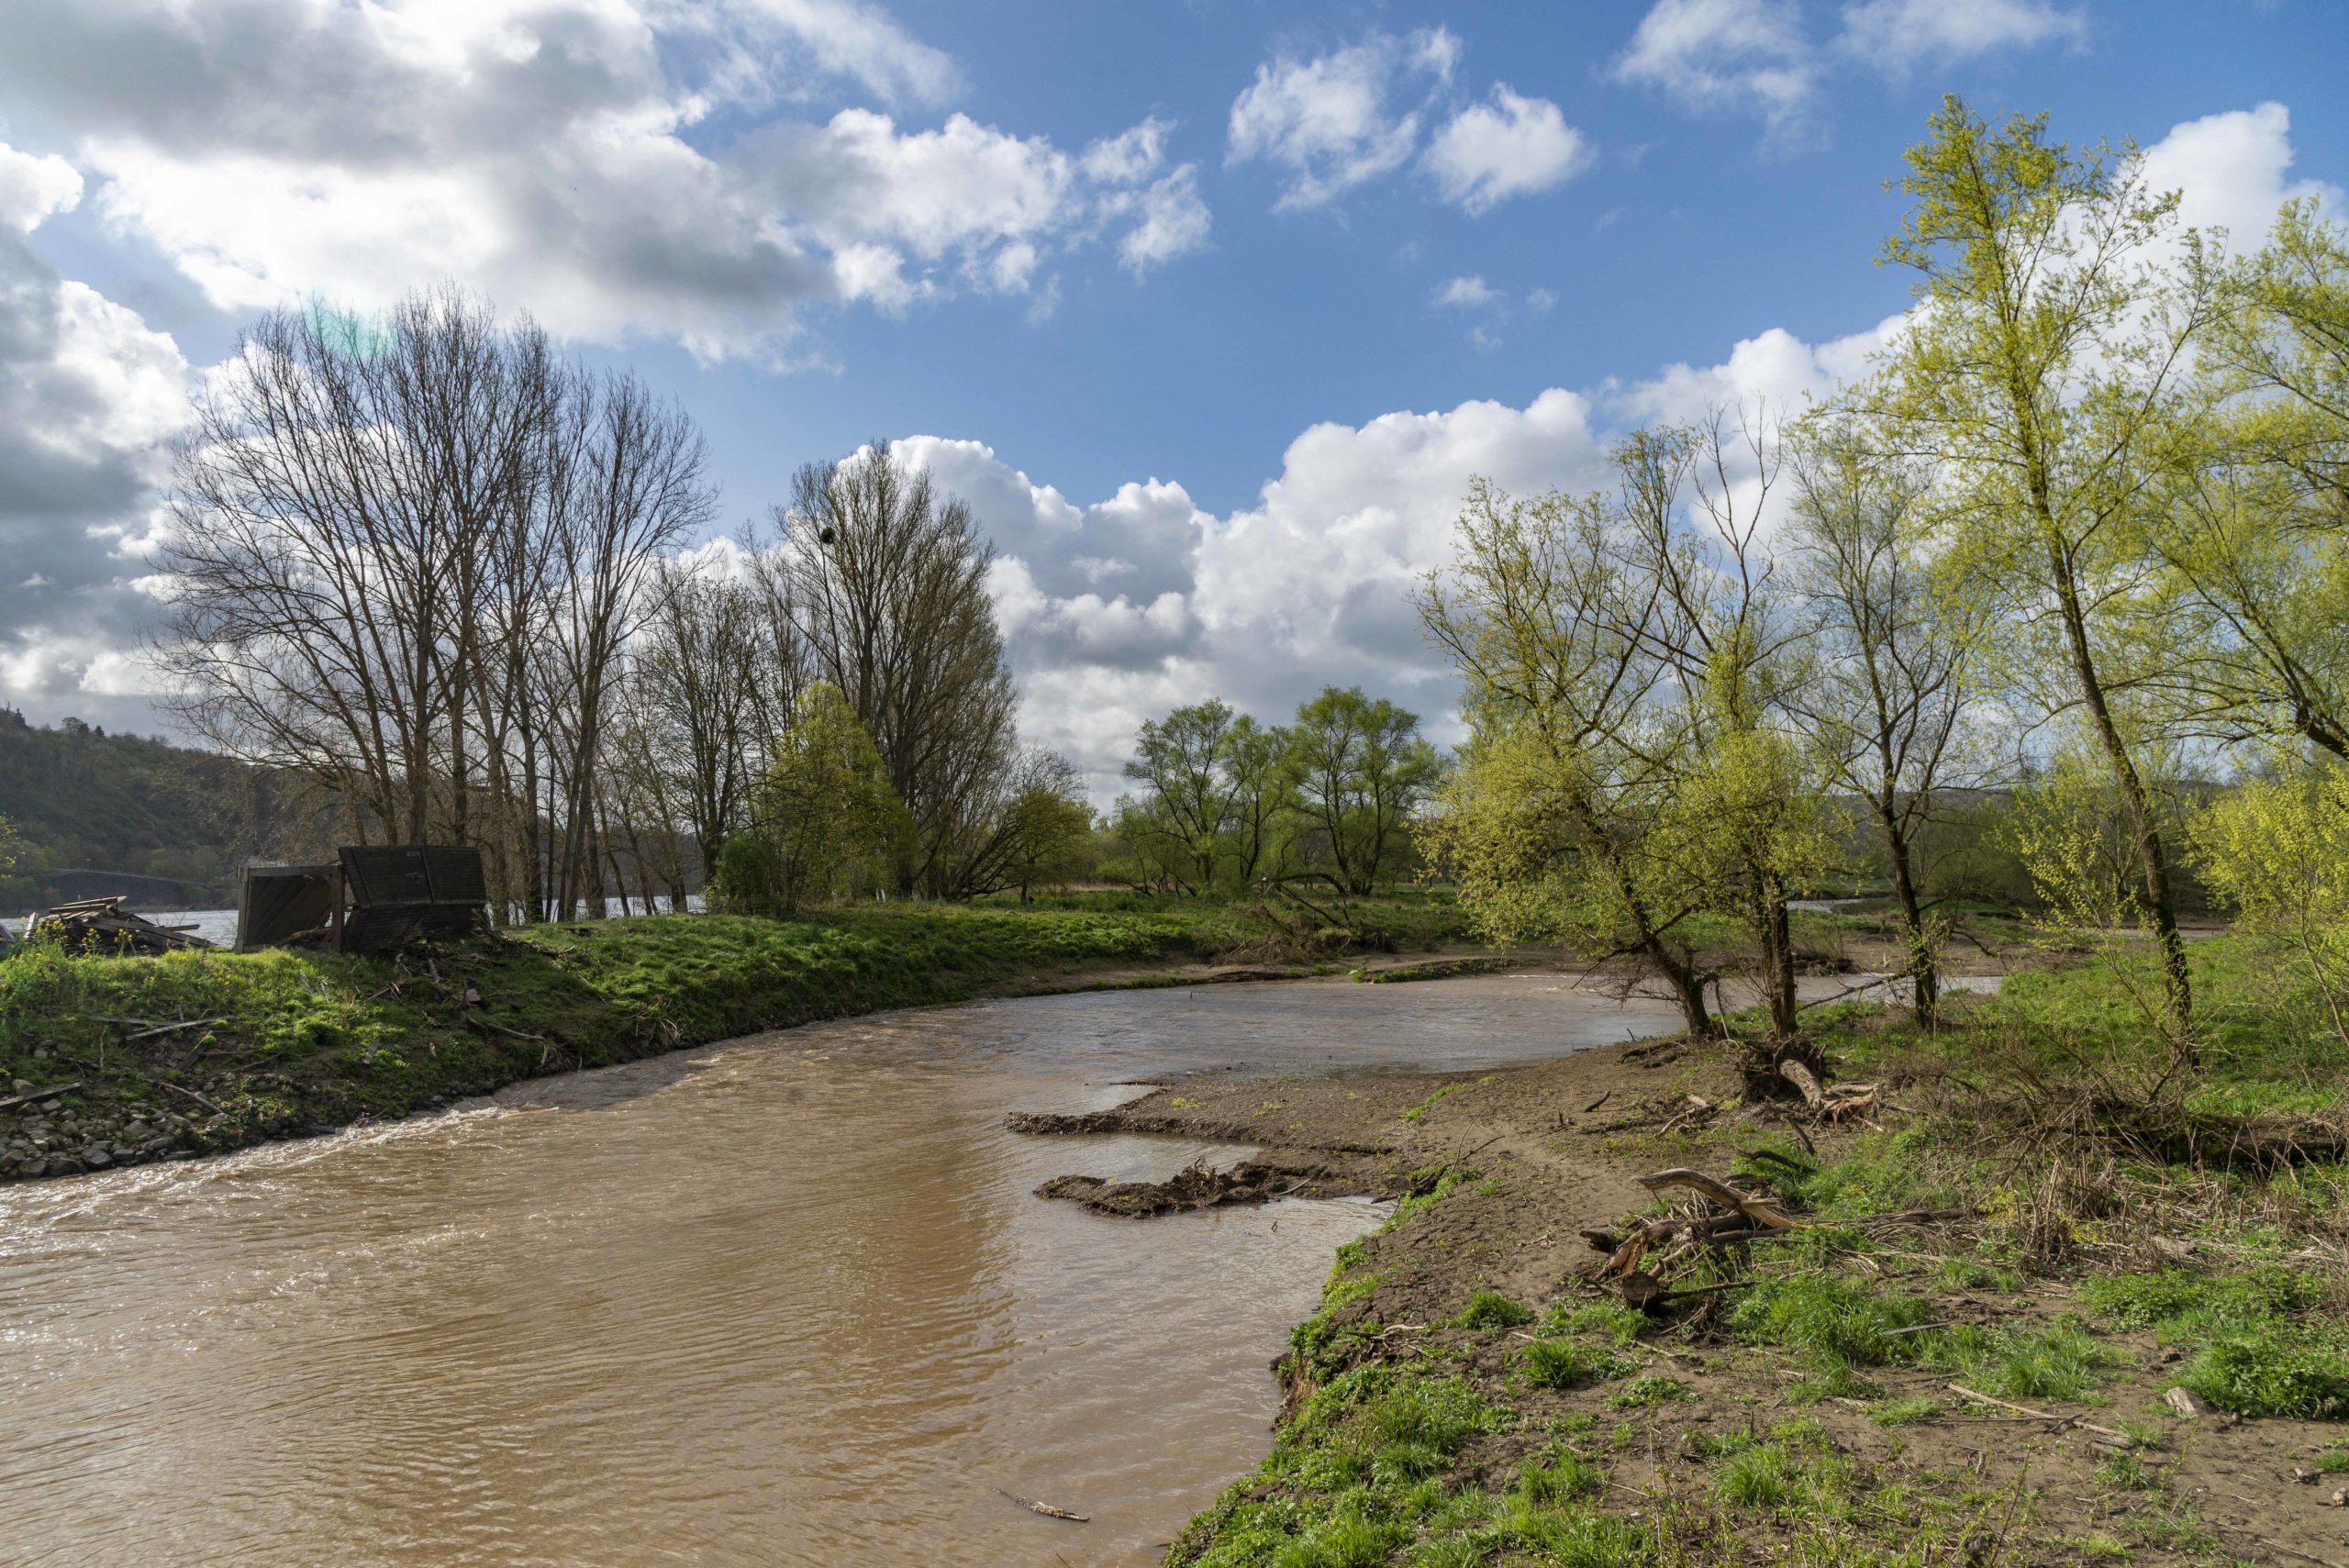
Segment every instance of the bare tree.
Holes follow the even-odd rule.
[[[593,800],[609,695],[620,674],[622,651],[653,595],[660,556],[706,523],[713,507],[700,435],[682,410],[659,401],[630,376],[572,377],[561,410],[549,476],[546,517],[555,588],[544,650],[553,723],[546,730],[559,744],[554,777],[567,804],[556,877],[556,902],[566,910],[590,896],[592,817],[584,804]]]
[[[1013,685],[985,584],[993,555],[963,502],[937,494],[926,471],[909,470],[879,442],[843,461],[807,465],[796,477],[792,504],[775,513],[774,572],[814,674],[840,688],[872,737],[915,824],[913,845],[898,873],[899,891],[952,892],[958,862],[1014,754]]]
[[[376,321],[317,310],[265,316],[198,402],[194,429],[176,453],[173,536],[162,562],[173,597],[157,649],[190,726],[232,753],[295,772],[340,793],[361,836],[483,842],[499,907],[534,912],[587,898],[603,884],[595,786],[608,698],[659,556],[707,517],[700,441],[688,420],[629,377],[591,376],[562,363],[532,324],[500,327],[485,306],[452,290],[415,294]]]
[[[698,845],[704,880],[714,874],[726,840],[745,819],[752,789],[763,773],[782,721],[764,723],[769,698],[780,691],[783,714],[799,684],[795,670],[796,637],[776,645],[756,585],[706,561],[673,558],[659,563],[657,585],[634,647],[629,684],[629,705],[641,745],[640,764],[652,775],[654,794],[671,820],[686,825]]]
[[[1792,698],[1835,781],[1866,803],[1883,840],[1904,927],[1916,1015],[1930,1026],[1938,998],[1937,938],[1921,889],[1920,842],[1963,760],[1963,724],[1976,695],[1967,657],[1977,628],[1964,601],[1936,600],[1915,552],[1932,476],[1916,462],[1873,452],[1854,424],[1824,417],[1808,422],[1790,449],[1797,493],[1790,530],[1805,621],[1814,642],[1813,679]]]
[[[417,841],[430,834],[442,759],[463,757],[463,644],[487,521],[503,511],[536,421],[528,386],[511,373],[516,353],[532,351],[533,328],[499,339],[482,308],[459,295],[414,295],[379,323],[316,311],[266,316],[198,400],[193,429],[176,452],[173,537],[161,562],[173,594],[159,657],[178,677],[180,712],[195,730],[239,755],[300,772],[338,788],[389,838]]]

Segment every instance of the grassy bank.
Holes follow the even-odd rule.
[[[543,1073],[602,1065],[758,1030],[996,993],[1180,975],[1185,966],[1230,961],[1308,964],[1364,946],[1408,951],[1457,938],[1450,906],[1420,898],[1358,903],[1345,932],[1297,932],[1240,906],[1109,895],[1043,906],[874,906],[788,922],[727,917],[645,917],[540,928],[382,959],[285,950],[250,954],[187,951],[161,957],[81,958],[35,944],[0,957],[0,1099],[38,1096],[0,1113],[0,1177],[62,1173],[129,1161],[213,1151],[374,1116],[391,1116]]]
[[[1183,1568],[1744,1564],[2288,1563],[2349,1560],[2349,1178],[2333,1151],[2349,1098],[2341,1050],[2254,943],[2229,937],[2197,945],[2196,978],[2207,1021],[2200,1074],[2166,1084],[2125,962],[2019,974],[2002,996],[1954,998],[1940,1030],[1921,1033],[1900,1009],[1849,1004],[1822,1010],[1815,1028],[1828,1077],[1883,1085],[1872,1121],[1748,1116],[1733,1049],[1687,1042],[1460,1082],[1397,1137],[1485,1152],[1413,1173],[1410,1198],[1380,1233],[1341,1251],[1319,1314],[1298,1328],[1283,1367],[1292,1399],[1271,1457],[1188,1527],[1168,1559]],[[1606,1207],[1584,1174],[1611,1163],[1626,1179],[1683,1166],[1731,1180],[1796,1222],[1786,1231],[1720,1246],[1662,1240],[1637,1266],[1679,1296],[1637,1312],[1579,1230],[1618,1247],[1643,1222],[1715,1212],[1680,1186]]]

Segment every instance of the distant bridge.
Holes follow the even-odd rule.
[[[83,899],[120,895],[135,906],[151,908],[223,907],[223,897],[218,888],[203,883],[95,868],[72,868],[36,873],[34,877],[50,902],[63,903]]]

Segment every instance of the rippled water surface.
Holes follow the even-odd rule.
[[[1152,1562],[1183,1521],[1264,1453],[1277,1397],[1266,1365],[1316,1299],[1334,1246],[1376,1223],[1376,1205],[1297,1201],[1144,1222],[1109,1220],[1030,1195],[1052,1174],[1152,1175],[1241,1151],[1129,1139],[1031,1140],[1001,1129],[1007,1109],[1098,1107],[1174,1071],[1486,1065],[1670,1028],[1669,1008],[1577,993],[1557,976],[1515,975],[1394,987],[1327,983],[1105,994],[977,1005],[807,1029],[518,1089],[461,1113],[200,1162],[0,1189],[0,1562],[51,1564],[1071,1564]],[[1038,1518],[1001,1492],[1090,1513],[1086,1526]]]

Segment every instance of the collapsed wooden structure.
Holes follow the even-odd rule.
[[[342,846],[335,862],[312,865],[249,866],[243,873],[236,946],[239,952],[271,945],[316,945],[354,952],[384,952],[430,937],[462,937],[486,928],[486,887],[481,854],[475,846]]]
[[[128,895],[117,895],[54,905],[32,917],[26,932],[29,940],[54,940],[72,952],[108,955],[161,953],[183,948],[209,948],[216,944],[193,934],[194,925],[164,926],[122,907]]]

